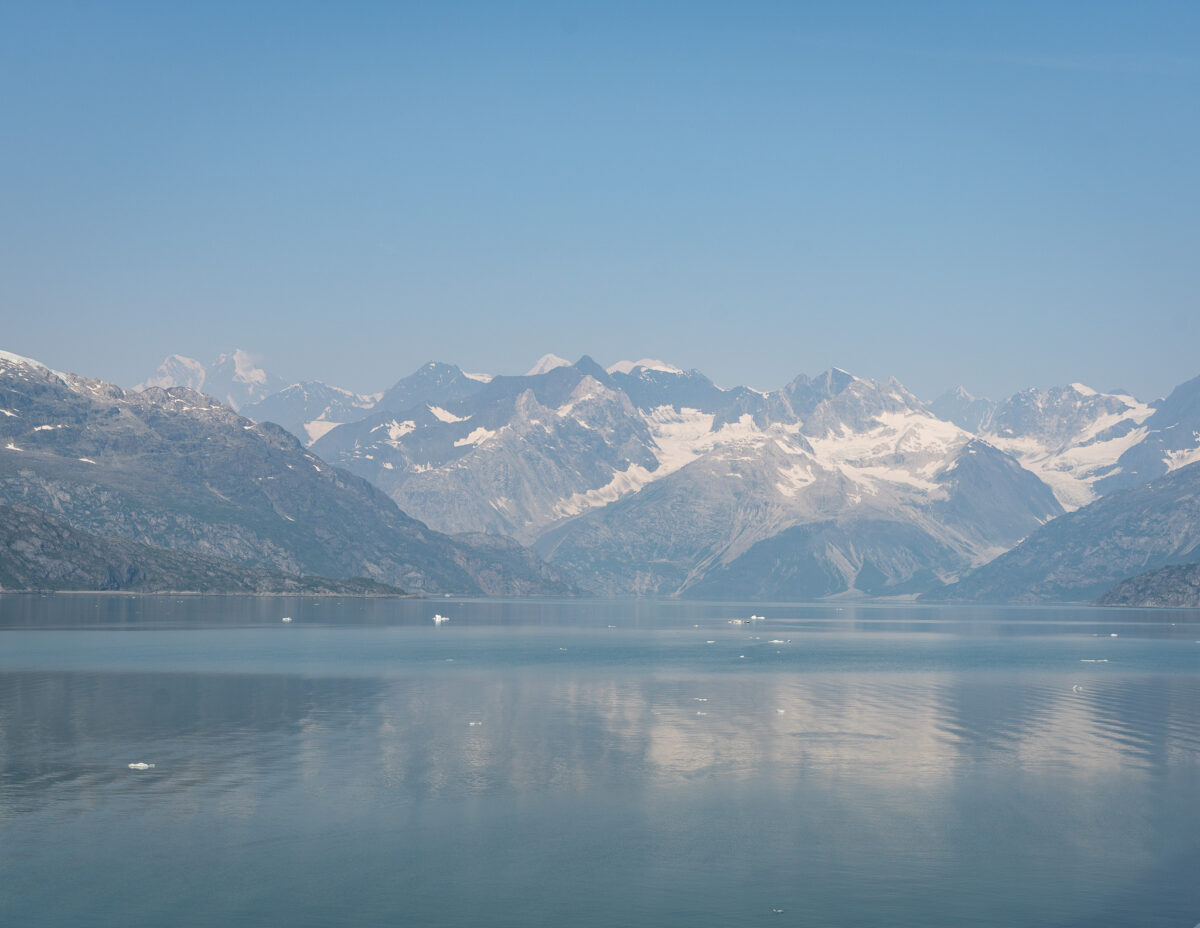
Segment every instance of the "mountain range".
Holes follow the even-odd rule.
[[[874,596],[993,601],[1086,599],[1143,570],[1200,559],[1200,514],[1190,508],[1193,472],[1200,472],[1200,377],[1153,404],[1076,385],[1023,392],[998,403],[958,390],[925,404],[895,380],[873,381],[837,369],[797,378],[774,392],[719,387],[703,374],[648,358],[602,367],[586,356],[573,363],[548,354],[522,376],[490,376],[433,361],[376,394],[362,395],[317,381],[287,384],[237,349],[208,366],[176,354],[132,392],[0,351],[0,503],[5,521],[40,540],[32,566],[20,532],[0,547],[0,585],[70,571],[63,550],[111,580],[170,588],[178,576],[232,589],[262,589],[301,582],[371,582],[421,592],[629,595],[782,600]]]
[[[522,377],[466,373],[452,364],[430,362],[382,392],[367,397],[315,382],[294,384],[242,407],[249,418],[281,422],[317,457],[370,481],[405,511],[439,531],[513,537],[588,590],[607,595],[804,599],[833,595],[928,595],[1089,596],[1093,586],[1032,585],[1043,592],[988,592],[957,581],[1050,528],[1061,516],[1200,460],[1200,380],[1184,384],[1165,400],[1146,404],[1123,392],[1103,393],[1080,384],[1022,392],[1001,402],[972,397],[960,389],[925,404],[896,381],[872,381],[835,369],[767,393],[743,387],[720,388],[702,374],[648,358],[602,367],[586,356],[573,363],[549,354]]]
[[[508,595],[573,593],[576,587],[522,546],[506,539],[449,537],[404,514],[386,495],[365,481],[318,459],[278,425],[250,421],[215,399],[186,387],[148,387],[138,392],[74,374],[57,372],[33,360],[0,352],[0,504],[28,506],[76,532],[233,562],[244,567],[309,577],[362,578],[410,591]]]

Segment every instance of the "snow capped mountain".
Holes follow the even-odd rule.
[[[972,396],[961,388],[925,405],[896,380],[874,381],[834,368],[766,394],[746,387],[720,388],[702,373],[649,358],[602,367],[586,356],[574,363],[546,354],[525,376],[468,375],[453,364],[429,362],[380,395],[364,397],[318,383],[295,384],[244,409],[255,419],[281,422],[322,457],[374,483],[404,510],[440,532],[503,534],[529,545],[595,592],[618,595],[813,597],[838,594],[909,595],[936,588],[991,560],[1060,515],[1107,493],[1200,460],[1200,377],[1154,405],[1077,384],[1019,393],[1000,403]],[[176,357],[174,377],[195,376],[195,367]]]
[[[1137,440],[1129,443],[1116,462],[1115,468],[1096,483],[1098,491],[1106,494],[1117,490],[1142,484],[1200,460],[1200,376],[1179,386],[1166,398],[1153,406],[1153,414],[1140,420],[1140,428],[1131,431]]]
[[[548,353],[540,358],[531,369],[527,372],[525,376],[535,376],[546,373],[556,368],[570,366],[571,362],[554,354]]]
[[[684,596],[699,588],[714,596],[715,577],[726,576],[732,584],[742,568],[731,566],[754,547],[798,526],[829,522],[839,526],[833,535],[805,531],[823,575],[836,591],[869,587],[872,591],[903,592],[935,584],[999,553],[1061,510],[1045,486],[1008,456],[935,416],[897,381],[874,382],[834,369],[812,379],[801,376],[782,390],[766,395],[743,387],[720,389],[702,374],[659,363],[619,363],[606,372],[586,356],[574,364],[555,364],[537,374],[473,382],[453,366],[430,363],[402,381],[365,419],[332,429],[312,446],[316,453],[376,483],[403,508],[440,531],[497,531],[529,544],[600,592]],[[878,540],[912,537],[919,555],[867,556],[854,545],[868,525]]]
[[[260,401],[275,393],[285,386],[285,381],[257,366],[257,358],[241,349],[236,349],[230,353],[222,354],[207,367],[195,359],[176,354],[166,357],[152,376],[136,386],[137,391],[152,387],[168,388],[182,386],[212,396],[236,410]]]
[[[1077,383],[1045,390],[1026,389],[994,407],[977,432],[989,442],[1017,458],[1021,464],[1050,486],[1065,509],[1072,510],[1090,502],[1104,491],[1100,483],[1114,474],[1118,459],[1147,436],[1146,420],[1154,413],[1154,407],[1127,395],[1102,393]]]

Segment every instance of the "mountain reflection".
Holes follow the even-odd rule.
[[[295,778],[352,793],[357,788],[399,799],[492,792],[618,792],[633,786],[681,785],[710,779],[773,781],[779,787],[821,773],[883,783],[937,780],[974,765],[1104,771],[1195,764],[1200,745],[1199,686],[1192,676],[1010,679],[944,674],[637,674],[453,670],[449,661],[442,670],[375,679],[258,675],[14,671],[0,679],[0,797],[18,805],[61,790],[129,783],[128,762],[154,762],[153,775],[142,778],[146,789],[233,789],[267,774],[274,782]]]

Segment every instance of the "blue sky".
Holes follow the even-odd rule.
[[[765,390],[834,365],[877,379],[893,375],[925,398],[957,384],[991,397],[1075,380],[1151,398],[1200,373],[1200,4],[1188,3],[851,2],[770,3],[16,3],[0,5],[0,347],[131,386],[173,351],[209,361],[223,350],[245,347],[286,378],[321,379],[362,391],[382,389],[431,358],[494,373],[521,373],[546,351],[603,362],[651,356]]]

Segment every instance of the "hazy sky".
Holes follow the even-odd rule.
[[[382,389],[431,358],[494,373],[521,373],[545,352],[602,362],[651,356],[765,390],[834,365],[868,377],[895,376],[925,398],[956,384],[991,397],[1075,380],[1153,398],[1200,371],[1200,3],[1055,2],[509,3],[37,2],[0,3],[0,348],[130,386],[175,351],[210,362],[220,351],[243,346],[286,378],[320,379],[363,391]]]

